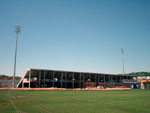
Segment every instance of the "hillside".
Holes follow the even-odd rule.
[[[150,72],[131,72],[133,73],[129,73],[128,75],[133,76],[150,76]]]
[[[0,79],[5,79],[3,78],[8,79],[12,79],[14,77],[12,76],[4,75],[0,75]],[[15,78],[17,78],[17,79],[21,77],[16,76]]]

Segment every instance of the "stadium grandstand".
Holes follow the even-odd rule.
[[[48,88],[52,87],[59,88],[108,88],[106,87],[113,88],[121,88],[119,87],[125,88],[129,88],[131,84],[134,85],[138,84],[138,81],[133,79],[133,76],[117,74],[105,74],[99,73],[81,72],[68,71],[54,70],[36,69],[28,69],[17,85],[18,88]]]

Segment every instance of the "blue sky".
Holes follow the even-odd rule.
[[[12,75],[13,73],[14,54],[15,44],[16,35],[14,31],[14,24],[21,24],[22,26],[21,32],[19,35],[19,39],[17,61],[17,75],[22,76],[26,69],[29,68],[55,69],[62,70],[90,72],[111,73],[122,73],[122,65],[121,52],[120,48],[124,48],[125,57],[125,73],[144,71],[150,71],[150,4],[150,0],[29,0],[31,1],[23,0],[0,0],[0,54],[0,74],[5,74]]]

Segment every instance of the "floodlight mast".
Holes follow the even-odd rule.
[[[124,53],[123,48],[121,48],[122,56],[122,62],[123,74],[124,76]]]
[[[14,69],[13,80],[13,88],[15,88],[15,83],[16,69],[16,63],[17,53],[18,39],[18,33],[22,32],[21,31],[21,25],[17,24],[15,25],[16,39],[15,53],[14,65]]]

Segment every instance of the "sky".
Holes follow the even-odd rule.
[[[25,73],[26,69],[32,68],[62,70],[71,71],[92,72],[118,74],[122,73],[122,62],[121,47],[124,51],[125,73],[146,71],[150,72],[150,0],[0,0],[0,74],[13,75],[14,62],[15,46],[16,34],[14,31],[15,24],[21,24],[21,33],[19,33],[17,60],[17,66],[16,75],[21,76]]]

